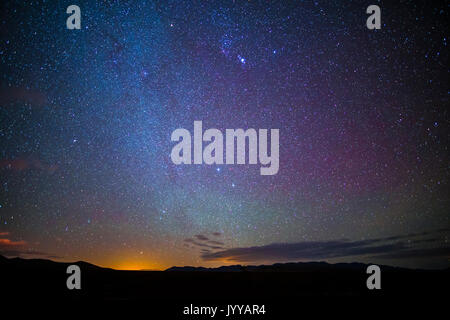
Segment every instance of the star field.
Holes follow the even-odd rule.
[[[178,1],[77,1],[81,9],[81,30],[66,29],[68,3],[44,1],[2,2],[0,13],[0,237],[13,241],[0,247],[0,254],[47,257],[57,260],[83,260],[109,267],[159,269],[177,265],[218,266],[229,262],[223,254],[218,260],[203,258],[207,255],[225,250],[288,243],[342,239],[361,240],[411,234],[411,239],[436,229],[440,232],[425,248],[448,248],[449,222],[449,174],[448,5],[411,1],[400,4],[378,3],[382,9],[382,30],[369,30],[365,27],[367,2],[354,2],[296,1],[291,4],[239,1]],[[192,130],[194,120],[202,120],[205,128],[280,128],[280,170],[276,176],[261,176],[257,165],[174,165],[170,160],[171,134],[177,127]],[[387,263],[411,266],[448,266],[448,260],[415,257],[409,260],[388,259]],[[421,249],[424,244],[415,240],[414,245]],[[342,260],[362,260],[353,256]]]

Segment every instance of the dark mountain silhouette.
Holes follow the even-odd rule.
[[[234,304],[253,303],[265,304],[273,310],[281,312],[288,306],[296,306],[300,300],[304,302],[308,299],[344,299],[383,299],[383,301],[396,301],[400,298],[411,299],[424,297],[445,299],[448,291],[450,270],[416,270],[386,266],[381,266],[381,290],[368,290],[366,284],[368,276],[366,270],[368,265],[360,263],[347,263],[331,264],[324,262],[277,263],[272,265],[248,266],[237,265],[214,268],[192,267],[173,267],[163,271],[126,271],[103,268],[82,261],[71,263],[65,263],[39,259],[6,258],[0,255],[0,288],[7,298],[22,300],[26,299],[51,301],[60,300],[146,300],[159,307],[164,305],[169,306],[173,316],[180,313],[183,306],[192,303]],[[81,270],[81,290],[68,290],[66,286],[67,275],[66,270],[70,264],[77,264]]]
[[[195,271],[200,272],[298,272],[313,271],[315,272],[320,271],[343,270],[355,270],[366,269],[369,264],[357,263],[342,263],[332,264],[325,262],[298,262],[294,263],[278,263],[270,265],[239,265],[223,266],[215,268],[195,267],[191,266],[177,267],[172,267],[164,271],[191,272]],[[386,270],[407,270],[409,269],[387,266],[379,266]]]
[[[7,265],[11,265],[19,267],[36,268],[48,268],[66,266],[74,264],[78,265],[80,268],[103,269],[107,269],[109,268],[104,268],[82,261],[73,262],[69,263],[56,262],[51,260],[45,259],[24,259],[19,257],[11,258],[9,259],[5,257],[0,255],[0,266],[3,264]]]

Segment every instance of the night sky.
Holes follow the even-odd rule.
[[[449,179],[449,128],[448,37],[449,5],[437,2],[407,1],[397,4],[369,1],[214,1],[52,1],[0,2],[0,255],[87,262],[120,269],[164,269],[174,265],[215,266],[234,264],[264,264],[289,261],[370,262],[411,267],[438,268],[450,266]],[[192,134],[194,120],[203,121],[203,129],[280,129],[280,172],[271,176],[260,176],[260,165],[173,165],[171,133],[178,128],[187,128]],[[382,30],[366,29],[366,7],[374,3],[381,7]],[[81,7],[81,30],[66,29],[67,7],[73,3]]]

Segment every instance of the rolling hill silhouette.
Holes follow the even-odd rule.
[[[1,290],[7,293],[8,298],[17,299],[44,299],[50,301],[67,299],[84,300],[150,300],[156,303],[169,301],[178,305],[197,302],[234,303],[238,301],[252,301],[256,303],[277,304],[296,303],[300,297],[383,297],[388,298],[434,296],[443,298],[447,295],[450,270],[416,270],[385,266],[381,266],[382,278],[382,290],[368,290],[366,286],[367,275],[366,270],[368,265],[360,263],[347,263],[331,264],[324,262],[279,263],[271,265],[251,266],[224,266],[217,268],[187,267],[173,267],[163,271],[125,271],[102,268],[86,262],[65,263],[39,259],[6,258],[0,255],[0,278]],[[81,290],[67,290],[66,285],[67,275],[66,270],[70,264],[77,264],[81,270]]]

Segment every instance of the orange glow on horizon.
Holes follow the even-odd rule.
[[[142,270],[143,271],[145,270],[160,271],[165,269],[163,268],[157,264],[150,263],[146,263],[141,261],[125,261],[111,266],[112,269],[119,270],[138,271]]]

